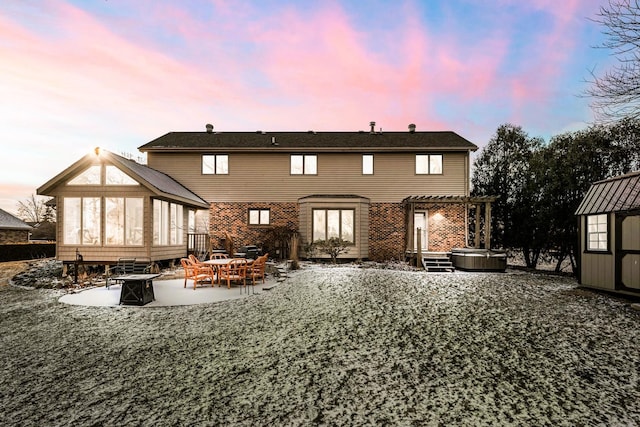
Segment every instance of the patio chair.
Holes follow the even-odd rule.
[[[185,289],[188,280],[193,280],[193,288],[195,291],[197,284],[210,284],[213,286],[214,281],[214,277],[212,273],[212,269],[205,266],[204,268],[194,263],[188,258],[181,258],[181,264],[184,270],[185,277],[184,284]]]
[[[250,264],[248,264],[247,271],[247,279],[251,279],[251,284],[254,285],[258,279],[262,279],[262,283],[265,284],[265,271],[268,254],[266,254],[259,257]]]
[[[207,273],[213,278],[215,277],[215,270],[212,266],[205,264],[192,254],[191,253],[188,257],[192,264],[194,264],[198,266],[200,270],[202,270]]]
[[[234,281],[238,282],[242,280],[243,286],[246,282],[246,278],[247,262],[245,259],[234,258],[227,264],[221,265],[219,271],[219,275],[220,281],[226,281],[229,289],[231,286],[231,282]]]
[[[227,259],[228,257],[228,255],[224,253],[212,253],[210,256],[210,258],[211,260],[216,259]]]

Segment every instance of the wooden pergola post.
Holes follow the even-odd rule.
[[[485,249],[489,250],[491,247],[491,202],[485,202]]]
[[[475,204],[475,235],[474,248],[478,249],[479,247],[480,249],[480,217],[481,211],[480,204]]]
[[[422,267],[422,251],[421,232],[421,228],[417,228],[416,238],[417,250],[416,267]]]

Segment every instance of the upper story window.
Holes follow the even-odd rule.
[[[249,225],[270,225],[270,209],[249,209]]]
[[[591,215],[587,216],[587,250],[594,251],[608,251],[608,218],[606,214],[600,214],[598,215]]]
[[[373,175],[374,171],[374,158],[373,154],[364,154],[362,157],[362,174],[365,175]]]
[[[216,155],[202,155],[202,174],[229,174],[228,161],[228,155],[224,154],[220,154]]]
[[[317,155],[291,155],[291,162],[290,173],[293,175],[317,175]]]
[[[415,168],[416,174],[443,174],[443,156],[440,154],[434,154],[430,155],[422,154],[417,154],[416,159]]]
[[[93,165],[88,168],[78,175],[69,181],[68,180],[68,185],[101,185],[101,165]]]

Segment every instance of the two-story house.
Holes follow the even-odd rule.
[[[207,208],[209,212],[209,231],[215,247],[227,236],[231,236],[237,246],[261,243],[272,228],[281,227],[298,232],[303,243],[338,237],[349,243],[349,250],[343,257],[375,260],[402,259],[421,241],[423,250],[444,251],[467,245],[468,207],[481,202],[469,197],[470,153],[478,147],[454,132],[418,132],[412,124],[406,132],[377,132],[372,121],[370,130],[350,132],[215,132],[210,124],[200,132],[170,132],[138,148],[148,157],[146,167],[110,153],[89,155],[43,186],[37,192],[58,197],[59,244],[58,255],[68,258],[78,247],[103,261],[114,261],[115,256],[143,252],[155,260],[183,256],[186,251],[186,234],[196,210]],[[128,218],[130,204],[140,211],[135,222],[141,237],[128,241],[131,230],[126,221],[122,229],[115,227],[114,204],[118,204],[118,218]],[[85,218],[93,215],[92,226],[87,227]],[[93,239],[85,238],[88,228],[92,228]]]

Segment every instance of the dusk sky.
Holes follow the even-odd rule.
[[[588,99],[578,96],[587,88],[591,70],[601,74],[615,63],[609,51],[593,48],[603,43],[602,27],[591,21],[607,0],[536,0],[290,1],[28,0],[3,0],[0,7],[0,134],[2,149],[0,160],[0,207],[15,214],[17,202],[29,198],[36,189],[98,145],[115,153],[139,154],[136,148],[170,131],[205,131],[205,123],[212,123],[217,131],[365,131],[373,120],[384,131],[407,131],[407,124],[415,122],[418,131],[452,130],[479,146],[484,146],[502,123],[520,125],[530,135],[544,138],[587,127],[593,118]]]

